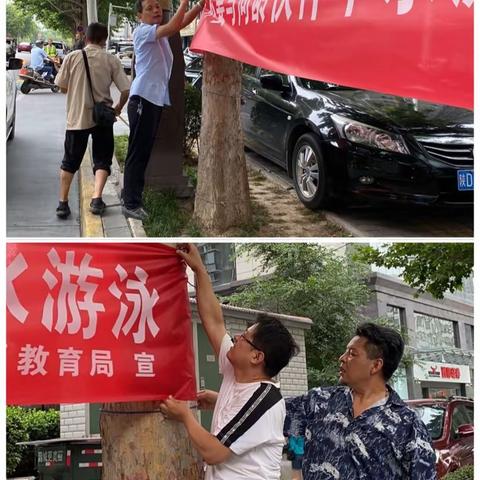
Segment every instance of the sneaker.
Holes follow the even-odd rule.
[[[138,207],[133,209],[130,209],[124,206],[122,208],[122,212],[127,218],[131,218],[143,221],[147,219],[148,218],[148,214],[142,207]]]
[[[58,206],[56,210],[56,216],[62,219],[66,219],[69,215],[70,217],[71,212],[70,208],[68,204],[68,201],[60,201]]]
[[[106,205],[103,201],[101,197],[96,197],[98,198],[92,198],[90,205],[90,212],[93,214],[98,215],[102,215],[106,207]]]

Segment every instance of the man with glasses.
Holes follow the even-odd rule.
[[[199,315],[210,342],[218,358],[220,371],[224,378],[219,393],[209,392],[199,395],[199,407],[214,407],[211,434],[202,428],[186,403],[167,399],[161,407],[166,417],[183,422],[192,442],[208,465],[205,480],[278,480],[280,476],[280,467],[284,442],[283,427],[285,416],[285,404],[277,384],[272,380],[299,350],[290,333],[277,318],[267,315],[259,315],[255,323],[244,332],[231,338],[227,333],[220,304],[213,291],[210,279],[195,245],[188,244],[177,251],[196,275],[197,300]]]

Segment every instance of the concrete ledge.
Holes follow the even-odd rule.
[[[94,191],[94,176],[92,170],[92,163],[90,149],[90,144],[87,149],[80,168],[79,173],[80,221],[80,229],[82,237],[104,237],[104,231],[101,217],[94,215],[89,211],[89,207]]]
[[[123,215],[120,200],[120,194],[123,183],[123,176],[115,155],[113,157],[111,174],[108,178],[103,193],[102,197],[107,206],[106,210],[102,216],[93,215],[89,209],[90,202],[94,192],[94,177],[92,169],[91,144],[90,142],[83,159],[79,173],[80,221],[81,237],[116,238],[147,237],[141,221],[132,219],[128,219]]]

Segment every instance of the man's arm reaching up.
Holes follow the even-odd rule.
[[[213,291],[212,285],[209,277],[197,248],[194,244],[179,244],[177,247],[177,254],[182,257],[195,274],[196,284],[196,295],[199,315],[212,347],[215,353],[218,357],[222,341],[226,333],[225,325],[222,310],[219,302]]]

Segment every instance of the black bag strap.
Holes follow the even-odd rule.
[[[271,408],[283,398],[280,391],[276,386],[270,383],[261,383],[258,388],[233,419],[226,425],[222,429],[216,436],[225,447],[229,447],[248,430]]]
[[[85,65],[87,76],[90,88],[93,101],[94,105],[96,103],[95,100],[93,93],[93,89],[92,84],[89,67],[88,61],[86,53],[84,49],[82,49],[82,53]]]

